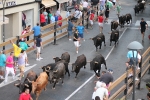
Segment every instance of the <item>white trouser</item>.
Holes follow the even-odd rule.
[[[10,73],[11,73],[14,80],[15,77],[14,68],[12,68],[6,67],[6,71],[5,78],[5,82],[7,82],[9,72]]]

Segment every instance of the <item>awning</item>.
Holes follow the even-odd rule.
[[[55,6],[56,4],[57,3],[52,0],[42,0],[42,4],[47,8],[48,7]]]
[[[70,1],[68,0],[55,0],[59,3],[64,3]]]
[[[5,19],[4,23],[3,20],[3,16],[1,14],[0,17],[0,25],[4,24],[8,24],[9,22],[9,18],[5,17],[4,16]]]

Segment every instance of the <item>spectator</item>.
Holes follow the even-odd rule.
[[[114,11],[116,7],[116,0],[112,0]]]
[[[68,18],[72,15],[70,15],[71,11],[67,11],[66,18]]]
[[[40,54],[41,52],[41,47],[43,50],[42,42],[41,35],[39,35],[35,42],[36,44],[37,51],[36,60],[39,61],[42,59],[44,58],[41,58]]]
[[[127,68],[128,67],[132,67],[131,70],[131,74],[130,72],[129,77],[132,76],[133,76],[133,71],[134,59],[136,63],[136,65],[141,62],[141,55],[139,54],[139,50],[138,52],[136,51],[130,51],[132,50],[128,51],[127,55],[128,61],[126,63]],[[136,76],[135,80],[139,80]],[[136,57],[137,55],[137,59]],[[134,56],[133,57],[133,55],[134,55]],[[135,58],[136,58],[136,59],[135,60]],[[138,68],[139,70],[139,67]]]
[[[54,15],[55,19],[55,23],[56,22],[58,21],[58,17],[55,13]],[[58,24],[57,23],[55,27],[58,28]],[[58,34],[58,31],[57,32]]]
[[[60,8],[58,8],[55,14],[57,16],[58,16],[62,13],[60,13]]]
[[[43,14],[45,18],[45,25],[48,24],[48,12],[47,14],[46,10],[45,8]]]
[[[100,12],[103,13],[103,11],[105,8],[105,0],[100,0]]]
[[[73,20],[78,20],[80,17],[80,11],[78,10],[76,10],[74,14],[74,16]]]
[[[27,28],[26,28],[22,31],[21,35],[25,35],[27,32]],[[26,39],[26,37],[22,37],[24,38],[20,39],[25,41]]]
[[[104,21],[103,14],[100,14],[100,16],[98,16],[98,23],[100,31],[101,34],[103,30],[103,23]]]
[[[20,71],[20,76],[19,80],[21,80],[24,75],[25,65],[25,60],[26,62],[25,58],[26,60],[26,55],[24,50],[21,50],[21,52],[18,59],[18,64]]]
[[[0,79],[4,79],[5,68],[6,62],[6,58],[5,51],[0,51]]]
[[[51,23],[51,20],[52,14],[50,10],[48,16],[49,20],[49,23]]]
[[[34,31],[34,40],[36,40],[36,38],[40,35],[41,29],[39,25],[39,24],[38,22],[36,27],[35,25],[32,30]],[[35,48],[35,44],[34,42],[34,46]]]
[[[18,58],[21,51],[21,48],[19,48],[19,43],[17,45],[12,42],[12,40],[10,40],[10,43],[12,43],[13,46],[13,49],[14,49],[14,57],[13,60],[14,60],[14,65],[16,67],[18,66]],[[18,45],[18,46],[17,46]]]
[[[76,53],[78,53],[79,43],[79,39],[77,30],[74,34],[74,38],[73,39],[76,49]]]
[[[22,23],[23,31],[26,27],[26,22],[25,24],[26,17],[25,13],[22,12]]]
[[[73,20],[69,20],[71,21],[68,21],[68,31],[69,41],[73,40],[72,39],[72,37],[73,31],[72,33],[74,25],[73,24]]]
[[[51,16],[51,23],[55,23],[55,16],[54,18],[55,15],[55,14]]]
[[[109,5],[106,5],[105,14],[105,18],[106,16],[105,21],[106,22],[108,23],[109,14],[110,8],[109,10]]]
[[[40,22],[42,27],[45,26],[46,21],[45,18],[44,14],[41,12],[40,17]]]
[[[150,100],[150,92],[148,93],[147,94],[147,99]]]
[[[11,73],[14,81],[15,77],[15,73],[14,68],[14,62],[13,57],[14,53],[12,52],[11,51],[10,56],[7,57],[6,62],[6,72],[5,79],[5,83],[7,83],[8,74]]]
[[[93,28],[93,24],[94,18],[94,14],[95,13],[91,12],[90,17],[90,24],[92,30]]]
[[[94,7],[99,3],[99,0],[91,0],[91,4],[93,8]]]
[[[82,4],[84,12],[85,11],[87,11],[88,4],[88,0],[84,0]]]
[[[142,42],[144,42],[144,40],[145,30],[148,29],[148,24],[143,20],[145,19],[141,18],[140,26],[142,37]],[[146,27],[147,25],[147,29]]]
[[[86,29],[84,27],[81,22],[80,22],[78,26],[77,25],[77,29],[79,33],[78,32],[79,38],[79,46],[81,46],[80,40],[82,39],[84,41],[86,40],[83,38],[84,32],[85,30],[87,34],[88,33]]]
[[[62,16],[60,14],[58,17],[58,21],[61,21],[62,20]],[[62,22],[59,22],[58,25],[60,28],[62,26]],[[60,33],[62,33],[62,30],[60,30]]]
[[[26,88],[24,93],[21,94],[19,98],[19,100],[33,100],[30,94],[29,95],[29,90],[30,89]]]

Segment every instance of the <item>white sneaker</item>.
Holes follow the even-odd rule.
[[[41,60],[37,58],[36,60],[39,61]]]
[[[72,39],[69,39],[69,41],[72,41]]]
[[[139,80],[136,76],[135,80],[138,81]]]
[[[75,52],[78,54],[78,51]]]
[[[44,59],[40,57],[39,60]]]
[[[27,66],[31,65],[27,63],[26,66]]]

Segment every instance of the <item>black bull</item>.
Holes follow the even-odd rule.
[[[100,54],[96,56],[90,63],[90,68],[92,71],[93,69],[95,73],[99,78],[99,74],[101,70],[101,64],[104,64],[105,66],[106,71],[107,69],[106,62],[104,57]],[[97,73],[97,71],[98,71],[98,72]]]
[[[140,3],[136,5],[135,5],[134,9],[135,15],[135,17],[137,13],[138,15],[141,10],[142,13],[145,8],[144,6],[146,5],[144,3]]]
[[[32,88],[32,83],[29,82],[28,79],[32,81],[36,81],[37,77],[36,73],[35,73],[32,71],[30,71],[27,75],[23,83],[19,82],[21,83],[16,83],[15,86],[19,88],[19,93],[20,93],[24,92],[26,88],[29,88],[31,94]]]
[[[110,47],[113,40],[115,42],[115,46],[116,48],[116,43],[119,43],[119,31],[118,30],[114,30],[109,34],[111,34],[110,37]]]
[[[111,31],[112,29],[116,30],[119,24],[117,21],[112,21],[111,24]]]
[[[99,45],[99,49],[101,49],[102,43],[103,42],[104,42],[104,46],[106,46],[105,41],[105,37],[103,33],[101,33],[96,36],[92,38],[89,39],[92,39],[96,48],[96,52],[98,47]]]

